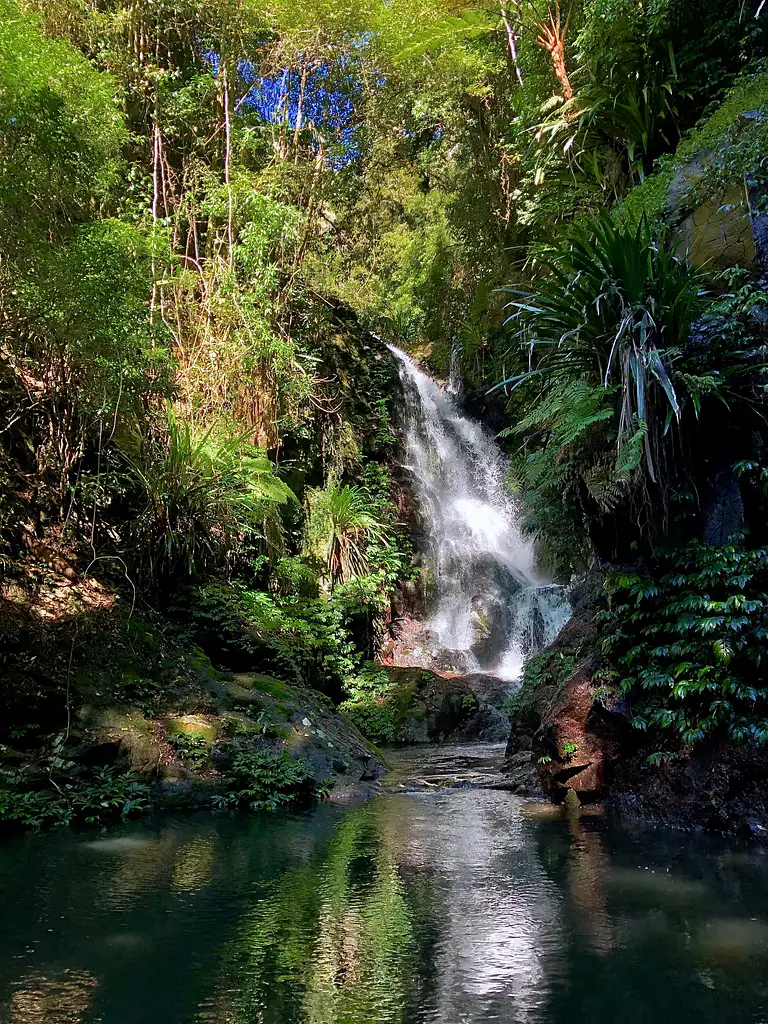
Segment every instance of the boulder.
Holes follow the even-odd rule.
[[[147,719],[140,710],[133,708],[109,708],[97,710],[85,707],[78,716],[85,729],[88,739],[96,746],[109,744],[116,745],[119,758],[125,761],[130,769],[143,774],[148,774],[157,771],[163,750],[163,745],[158,735],[157,723]]]
[[[539,782],[544,793],[559,802],[566,798],[569,790],[577,794],[581,803],[591,803],[601,799],[605,793],[607,762],[618,755],[617,743],[607,741],[605,731],[596,727],[595,686],[592,681],[595,666],[591,658],[586,658],[566,681],[552,706],[542,720],[536,736],[537,748],[544,751],[537,761]]]
[[[389,698],[395,710],[395,728],[394,743],[401,744],[484,741],[489,742],[503,742],[508,735],[509,717],[503,707],[508,691],[507,684],[495,677],[482,675],[443,675],[420,668],[387,668],[392,688]]]

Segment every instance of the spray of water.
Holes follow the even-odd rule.
[[[537,570],[533,543],[519,532],[517,506],[504,489],[505,458],[496,443],[479,424],[462,414],[452,394],[441,388],[404,353],[393,347],[403,387],[406,452],[427,533],[428,574],[432,577],[433,607],[427,626],[436,643],[431,653],[443,666],[466,672],[488,672],[509,680],[518,679],[526,658],[553,640],[570,614],[563,590],[547,581]]]

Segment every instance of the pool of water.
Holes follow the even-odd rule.
[[[457,772],[459,788],[444,788],[451,764],[439,764],[423,791],[385,794],[359,806],[323,806],[304,816],[214,816],[152,820],[95,833],[63,832],[6,841],[0,848],[0,1022],[11,1024],[204,1024],[473,1024],[479,1022],[566,1024],[768,1022],[768,850],[663,831],[617,829],[598,817],[559,816],[497,789],[471,788],[490,756],[465,751],[471,780]],[[433,762],[423,751],[411,765],[413,778],[424,778]],[[400,756],[398,785],[408,780],[409,762]]]

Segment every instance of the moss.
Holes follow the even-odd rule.
[[[234,676],[237,684],[244,688],[255,689],[269,694],[279,699],[290,699],[294,693],[292,686],[284,681],[271,676],[248,673],[241,673]]]
[[[225,676],[214,667],[209,658],[200,647],[195,646],[186,654],[186,660],[190,667],[200,675],[209,677],[213,679],[220,680]]]
[[[768,149],[768,69],[737,82],[714,112],[684,136],[673,155],[661,160],[658,171],[632,190],[615,212],[618,217],[636,222],[643,213],[653,221],[661,221],[685,205],[695,205],[717,189],[741,180],[743,176],[755,170]],[[761,115],[745,120],[741,116],[753,111]]]
[[[201,737],[210,745],[214,743],[221,731],[219,722],[210,720],[200,715],[188,715],[179,717],[166,719],[166,730],[170,736],[181,734],[192,737]]]

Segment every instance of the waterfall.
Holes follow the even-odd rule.
[[[537,568],[533,542],[520,534],[517,504],[504,490],[505,459],[497,443],[480,425],[463,414],[454,397],[421,371],[404,352],[390,347],[398,362],[404,394],[404,423],[407,469],[411,472],[424,523],[427,543],[425,572],[430,606],[426,627],[428,639],[412,660],[423,665],[465,673],[484,672],[512,680],[519,678],[525,659],[552,641],[571,613],[563,589],[544,578]]]

